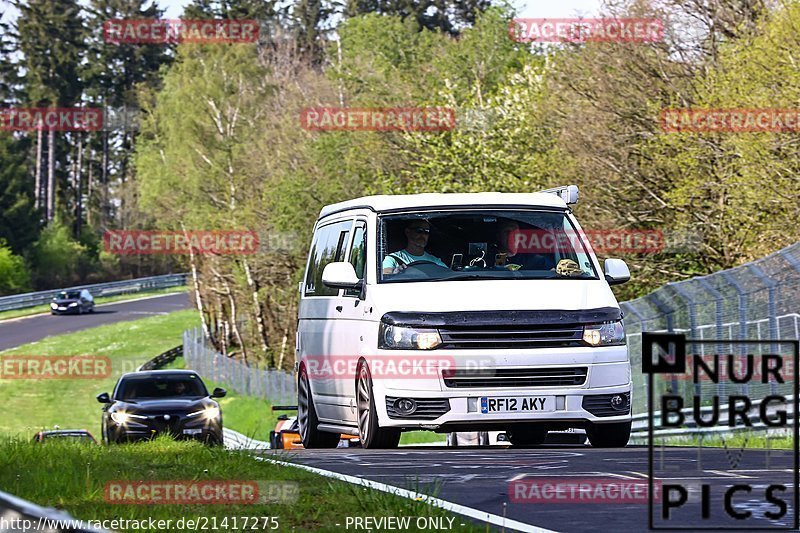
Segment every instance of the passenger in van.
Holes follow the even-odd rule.
[[[417,261],[426,261],[434,263],[445,268],[448,268],[440,259],[425,251],[429,239],[431,228],[430,224],[427,220],[421,219],[416,219],[409,222],[403,231],[407,240],[407,245],[404,249],[388,254],[383,261],[382,266],[384,274],[395,274],[400,272],[405,269],[407,265]]]
[[[510,270],[541,271],[554,270],[556,266],[556,262],[554,254],[550,253],[529,253],[519,252],[517,248],[514,244],[516,241],[515,234],[520,231],[519,223],[513,220],[506,220],[499,225],[497,235],[497,248],[502,264],[495,264]]]

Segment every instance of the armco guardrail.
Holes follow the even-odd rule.
[[[165,352],[148,361],[140,366],[136,371],[141,371],[156,370],[162,368],[179,357],[182,357],[183,353],[183,346],[180,345]]]
[[[200,328],[183,331],[183,354],[187,369],[192,369],[200,373],[203,378],[219,383],[241,394],[265,399],[274,405],[281,404],[294,404],[297,399],[296,384],[293,373],[281,370],[255,368],[216,352],[206,341]]]
[[[71,287],[60,289],[0,297],[0,311],[17,310],[47,304],[55,294],[63,290],[79,290],[86,289],[95,297],[109,296],[113,295],[145,292],[186,285],[187,273],[180,273],[104,283]]]
[[[0,531],[50,531],[84,533],[107,533],[106,531],[89,527],[86,523],[72,517],[67,513],[58,509],[42,507],[4,492],[0,491]]]

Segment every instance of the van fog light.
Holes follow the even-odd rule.
[[[416,402],[412,399],[400,398],[395,401],[395,407],[399,414],[406,415],[412,414],[416,411],[417,407]]]
[[[626,397],[620,394],[618,394],[611,397],[610,402],[613,409],[620,411],[627,410],[627,401]]]

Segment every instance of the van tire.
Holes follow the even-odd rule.
[[[334,448],[338,445],[341,435],[337,433],[332,433],[322,432],[317,429],[319,423],[314,404],[306,369],[301,366],[300,375],[298,381],[298,420],[301,439],[304,448],[308,449],[321,448]]]
[[[532,424],[530,425],[519,425],[510,427],[506,432],[506,436],[513,446],[538,446],[544,444],[549,430],[539,424]]]
[[[356,379],[356,397],[359,435],[362,447],[366,449],[392,449],[398,446],[401,435],[401,430],[393,428],[381,428],[378,423],[378,419],[373,391],[371,376],[367,364],[363,361],[358,368]]]
[[[593,447],[604,448],[618,448],[625,447],[629,441],[631,430],[631,420],[623,423],[595,424],[589,424],[586,429],[587,436],[590,443]]]

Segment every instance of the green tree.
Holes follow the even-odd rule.
[[[40,289],[63,287],[80,281],[80,269],[87,260],[85,247],[73,239],[69,228],[59,220],[53,220],[42,232],[32,248],[31,261],[34,267],[36,287]]]
[[[490,0],[396,0],[347,0],[344,16],[351,17],[372,13],[399,17],[402,20],[411,19],[418,28],[445,32],[455,35],[465,28],[474,24],[478,15],[490,7]]]
[[[30,291],[31,286],[30,281],[30,275],[22,257],[13,254],[12,250],[0,239],[0,295],[5,295],[21,293]]]

